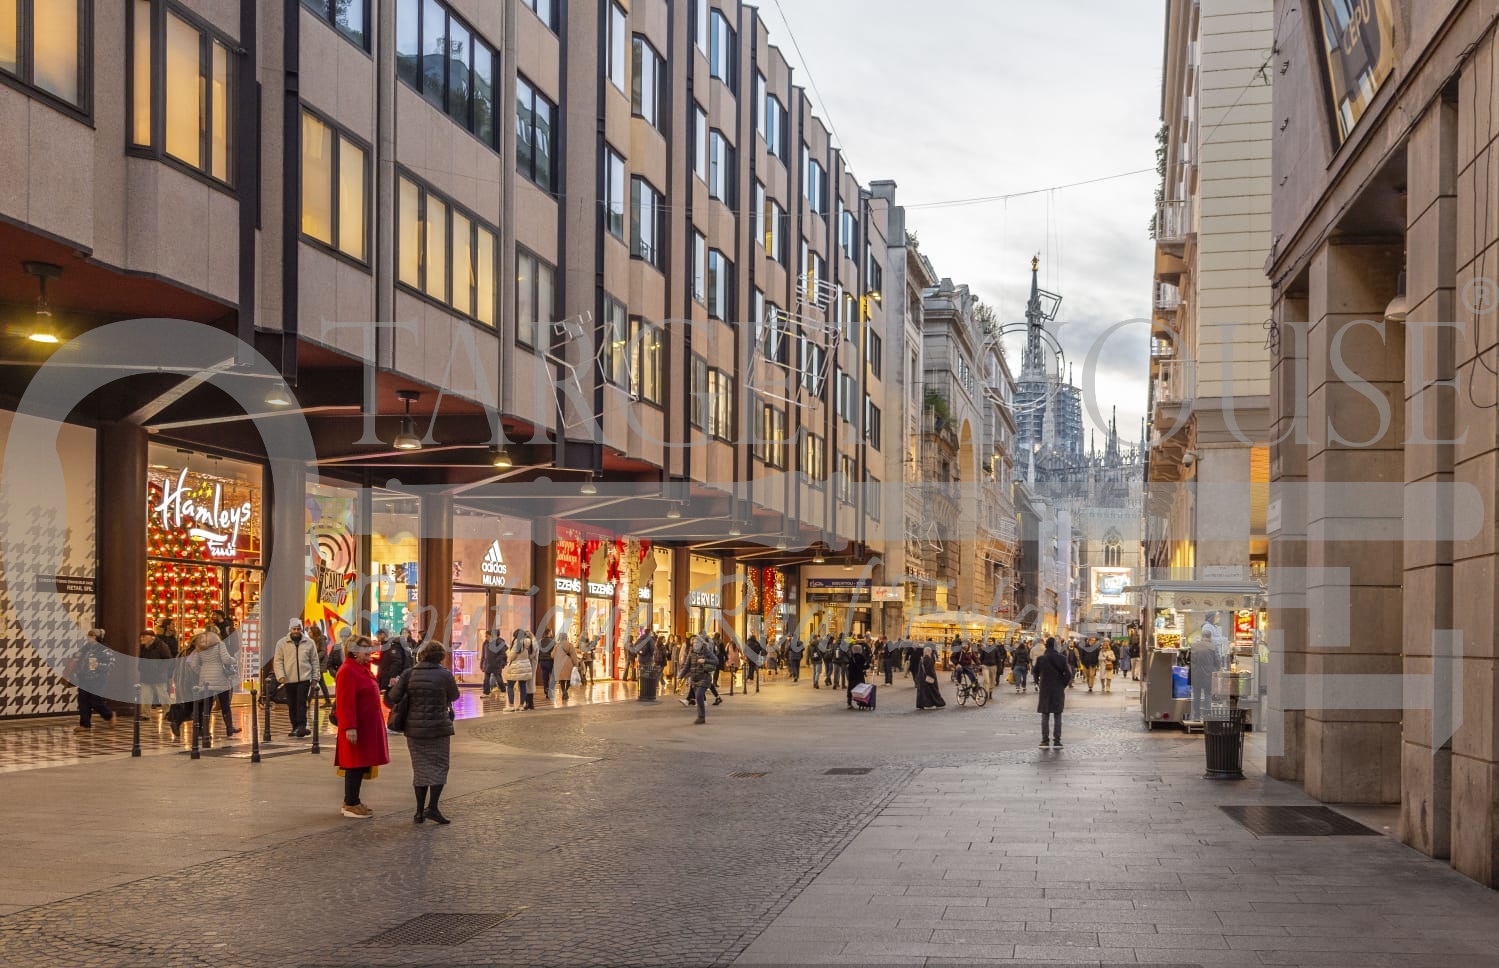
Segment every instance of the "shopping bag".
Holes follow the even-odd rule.
[[[569,681],[571,687],[580,687],[582,683],[579,671],[575,668],[574,668],[571,673]]]

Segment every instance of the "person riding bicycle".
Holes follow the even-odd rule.
[[[967,678],[971,687],[977,688],[979,684],[977,672],[981,659],[971,642],[964,642],[960,650],[953,658],[954,670],[953,678],[955,682],[962,678]]]

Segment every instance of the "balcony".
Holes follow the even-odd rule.
[[[1160,315],[1173,318],[1180,308],[1182,301],[1180,289],[1175,285],[1167,283],[1158,283],[1155,288],[1155,293],[1153,302],[1155,312]]]
[[[1164,201],[1158,206],[1153,235],[1158,248],[1179,256],[1184,252],[1186,242],[1192,233],[1193,211],[1191,199]]]
[[[1176,359],[1176,346],[1169,340],[1158,337],[1152,337],[1150,353],[1152,362]]]
[[[1154,382],[1152,396],[1157,407],[1174,407],[1195,399],[1197,386],[1197,361],[1184,359],[1161,360],[1156,367],[1156,378]]]

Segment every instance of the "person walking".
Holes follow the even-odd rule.
[[[568,701],[572,675],[581,665],[581,659],[576,647],[565,632],[558,637],[555,650],[555,667],[557,687],[563,702]]]
[[[455,731],[452,705],[459,697],[458,685],[450,670],[442,665],[447,652],[439,641],[425,643],[418,653],[416,665],[392,684],[389,699],[393,708],[406,703],[404,732],[411,761],[416,804],[415,824],[429,820],[444,826],[450,822],[439,810],[439,799],[449,771],[451,739]]]
[[[331,695],[328,683],[324,676],[328,671],[328,665],[330,654],[330,641],[320,624],[314,623],[306,630],[313,643],[318,661],[318,672],[315,677],[315,685],[321,692],[324,703],[331,703]]]
[[[1112,643],[1103,646],[1100,650],[1100,658],[1098,670],[1101,693],[1111,693],[1117,659]]]
[[[554,675],[556,664],[556,638],[551,630],[547,629],[543,633],[537,647],[537,672],[536,683],[548,701],[553,700],[555,687]]]
[[[1062,748],[1062,714],[1065,706],[1066,690],[1072,688],[1073,674],[1066,659],[1058,653],[1055,637],[1047,637],[1045,644],[1045,652],[1035,661],[1035,667],[1038,695],[1038,711],[1042,717],[1042,735],[1041,748]],[[1054,729],[1049,721],[1054,719]]]
[[[96,711],[109,727],[115,726],[115,714],[105,701],[101,694],[108,680],[108,675],[116,653],[104,644],[105,630],[101,628],[89,629],[80,650],[75,681],[78,691],[79,725],[74,729],[75,733],[83,733],[92,729],[92,716]]]
[[[647,629],[637,643],[639,647],[636,653],[640,680],[640,690],[636,701],[648,703],[657,703],[662,673],[662,665],[664,649],[660,649],[658,638]]]
[[[986,686],[991,694],[996,690],[1003,663],[1003,651],[992,638],[988,638],[979,651],[979,661],[984,673]]]
[[[140,645],[142,701],[150,705],[152,710],[158,710],[170,703],[170,684],[173,670],[172,655],[168,646],[149,628],[141,633]]]
[[[1217,630],[1216,621],[1217,613],[1210,613],[1191,645],[1190,659],[1191,714],[1194,722],[1202,722],[1208,714],[1212,700],[1212,677],[1219,667],[1219,648],[1216,640]]]
[[[502,675],[505,663],[507,645],[501,637],[496,637],[492,630],[485,630],[480,648],[481,670],[484,674],[481,689],[482,696],[486,698],[490,695],[492,689],[501,685],[504,681]]]
[[[414,632],[407,627],[395,640],[384,643],[378,671],[377,682],[382,695],[387,693],[393,681],[414,665],[415,643]]]
[[[717,651],[712,643],[700,633],[694,640],[689,650],[687,662],[691,690],[690,695],[697,708],[697,716],[693,724],[705,724],[706,694],[712,685],[718,662]]]
[[[851,644],[841,632],[837,638],[831,654],[832,674],[831,686],[835,688],[846,687],[847,677],[847,670]]]
[[[1021,640],[1015,644],[1010,657],[1016,694],[1027,692],[1027,681],[1032,662],[1031,648],[1027,641]]]
[[[1102,647],[1094,636],[1089,636],[1086,640],[1077,650],[1077,661],[1088,688],[1089,694],[1093,692],[1099,671]]]
[[[758,689],[758,679],[769,660],[769,654],[756,635],[752,632],[746,641],[742,651],[745,659],[742,684],[744,693],[748,694],[753,683]]]
[[[600,639],[598,635],[584,638],[580,652],[581,658],[580,677],[584,686],[592,685],[595,677],[595,660]]]
[[[945,707],[946,703],[941,694],[937,676],[937,657],[935,648],[929,644],[924,649],[916,667],[916,708],[920,710]]]
[[[863,644],[855,642],[850,648],[847,667],[846,702],[847,708],[854,709],[852,693],[855,686],[866,684],[870,661],[870,657]]]
[[[508,702],[504,712],[518,712],[524,710],[534,710],[534,694],[537,671],[536,655],[537,650],[529,633],[517,628],[507,654],[507,661],[503,674],[507,684],[507,698],[510,691],[508,687],[513,686],[516,698]]]
[[[820,689],[826,655],[824,650],[826,640],[825,636],[813,634],[808,650],[811,672],[814,689]]]
[[[198,695],[202,698],[198,707],[199,719],[196,724],[200,732],[206,733],[210,729],[213,707],[217,705],[228,736],[233,736],[243,731],[233,725],[230,701],[237,674],[237,663],[227,647],[213,631],[205,629],[189,640],[189,649],[197,668]]]
[[[799,636],[793,636],[787,648],[787,660],[790,674],[790,678],[793,683],[799,683],[801,667],[805,651],[805,645]]]
[[[167,645],[173,658],[177,658],[181,653],[180,645],[173,618],[168,617],[160,620],[157,627],[157,636]]]
[[[290,619],[288,634],[277,643],[273,661],[274,671],[278,684],[286,687],[287,698],[291,729],[287,738],[304,738],[312,735],[307,728],[307,704],[313,677],[317,674],[320,667],[312,640],[305,636],[302,619]]]
[[[344,775],[344,792],[341,816],[353,819],[368,819],[373,815],[371,810],[362,804],[361,793],[363,780],[379,767],[389,763],[389,750],[380,688],[368,670],[377,646],[365,635],[351,641],[346,653],[347,661],[341,665],[335,679],[335,714],[337,729],[334,764]]]
[[[1121,676],[1131,676],[1132,666],[1132,651],[1133,645],[1130,643],[1125,643],[1116,650],[1118,658],[1117,667],[1118,671]]]

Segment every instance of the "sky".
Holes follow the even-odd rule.
[[[1061,341],[1087,399],[1095,402],[1105,424],[1116,405],[1122,437],[1135,440],[1146,408],[1153,245],[1147,232],[1154,209],[1155,134],[1159,127],[1164,0],[778,0],[759,0],[772,43],[782,48],[861,183],[890,178],[898,183],[897,199],[938,275],[967,285],[1007,322],[1023,322],[1032,256],[1041,256],[1041,287],[1064,296],[1059,316]],[[1143,169],[1151,173],[983,204],[922,208],[927,203],[1028,192]],[[1091,388],[1084,380],[1084,360],[1096,351],[1099,373]],[[1104,341],[1105,332],[1127,320],[1137,321]],[[1019,371],[1018,350],[1011,349],[1011,367]]]

